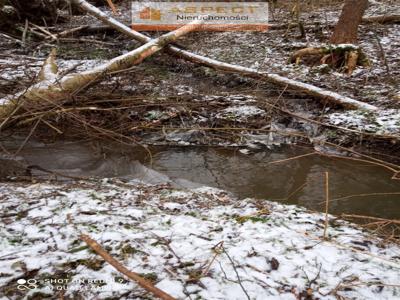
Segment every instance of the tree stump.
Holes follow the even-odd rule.
[[[339,20],[329,41],[331,45],[314,48],[306,48],[296,51],[291,58],[291,62],[298,64],[306,57],[310,58],[311,57],[318,61],[321,64],[327,64],[336,69],[341,69],[350,76],[357,66],[369,66],[369,62],[366,56],[357,45],[358,28],[362,20],[363,15],[368,5],[368,0],[346,0],[341,13]]]

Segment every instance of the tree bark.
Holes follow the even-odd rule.
[[[362,20],[363,15],[368,5],[368,0],[346,0],[344,5],[338,22],[330,39],[330,43],[335,44],[357,44],[358,27]]]
[[[59,77],[57,67],[55,63],[55,53],[53,50],[45,62],[39,75],[40,82],[32,86],[23,93],[17,96],[9,97],[4,103],[0,103],[0,119],[6,118],[17,109],[24,106],[33,105],[44,101],[56,103],[81,90],[93,83],[102,79],[108,74],[130,68],[134,65],[141,63],[145,58],[159,51],[168,44],[175,41],[180,37],[192,31],[202,25],[198,20],[159,37],[155,39],[151,39],[146,43],[140,47],[125,54],[117,57],[104,64],[83,72],[70,74],[63,77]]]

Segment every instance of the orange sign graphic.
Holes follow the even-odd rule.
[[[140,19],[147,20],[152,20],[156,21],[161,20],[161,11],[159,10],[147,7],[140,11],[139,15]]]

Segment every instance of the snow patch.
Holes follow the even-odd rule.
[[[315,298],[332,300],[336,294],[343,298],[362,299],[396,299],[400,294],[398,283],[400,265],[399,246],[386,245],[351,224],[329,217],[335,225],[328,228],[329,241],[322,241],[324,215],[310,212],[298,207],[251,199],[237,200],[221,190],[205,187],[192,190],[174,190],[165,185],[133,185],[113,179],[62,185],[40,184],[28,186],[16,183],[0,184],[1,199],[0,210],[12,213],[2,219],[3,223],[0,229],[0,256],[2,260],[0,268],[0,286],[14,292],[8,294],[9,299],[20,299],[40,292],[44,295],[54,295],[49,280],[68,276],[70,283],[66,285],[66,297],[100,298],[141,299],[146,292],[130,281],[117,279],[122,275],[91,251],[79,238],[80,231],[88,234],[128,269],[140,273],[172,296],[182,299],[186,297],[210,299],[246,299],[245,290],[251,299],[296,299],[310,287]],[[31,277],[39,283],[34,291],[18,291],[16,280],[33,270],[37,273]],[[76,285],[77,280],[94,279],[105,281],[101,289],[96,289],[90,284]],[[23,202],[24,210],[31,209],[28,214],[13,214]],[[34,204],[29,200],[35,198]]]

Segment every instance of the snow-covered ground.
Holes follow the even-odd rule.
[[[388,299],[400,299],[400,250],[398,246],[385,244],[362,231],[354,225],[330,217],[327,241],[323,241],[324,215],[293,206],[285,206],[263,200],[248,199],[238,200],[223,191],[204,187],[194,190],[174,190],[167,186],[144,185],[104,179],[100,181],[84,182],[56,185],[45,183],[30,184],[4,183],[0,185],[0,203],[2,224],[0,228],[0,299],[20,299],[32,297],[43,299],[47,295],[56,299],[151,299],[150,295],[125,278],[93,252],[79,238],[80,233],[86,233],[130,270],[140,273],[166,292],[179,299]]]
[[[329,115],[330,122],[335,125],[340,125],[344,126],[348,128],[355,129],[366,132],[370,132],[380,134],[391,134],[400,137],[400,110],[393,109],[389,109],[374,113],[370,113],[359,111],[349,111],[341,113],[334,113]]]

